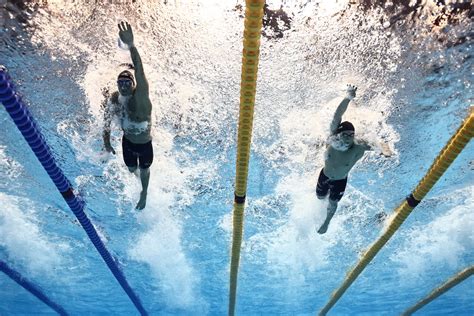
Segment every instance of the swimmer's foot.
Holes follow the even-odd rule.
[[[316,231],[320,234],[322,234],[326,233],[327,229],[328,229],[328,225],[322,225],[318,231]]]
[[[147,192],[142,191],[140,195],[140,199],[137,204],[136,207],[137,210],[141,210],[145,208],[146,204]]]

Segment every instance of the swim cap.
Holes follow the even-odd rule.
[[[355,131],[355,129],[352,123],[348,122],[349,121],[345,121],[341,123],[340,123],[336,130],[336,134],[338,134],[344,131]]]
[[[118,76],[118,79],[129,79],[133,81],[134,81],[134,77],[132,73],[130,71],[126,70],[122,71]]]

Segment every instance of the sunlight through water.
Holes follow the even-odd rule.
[[[150,315],[222,315],[227,313],[238,119],[245,3],[241,0],[79,1],[26,1],[0,0],[0,63],[6,67],[66,176],[87,205],[85,211]],[[472,7],[461,1],[354,1],[268,0],[262,34],[253,133],[236,308],[237,315],[314,315],[322,308],[366,250],[385,230],[397,207],[422,179],[434,159],[468,114],[474,98],[473,89]],[[103,262],[3,108],[0,115],[0,259],[28,278],[72,315],[134,315],[136,310]],[[398,315],[440,284],[474,262],[474,200],[474,148],[471,142],[383,249],[332,309],[330,315]],[[153,157],[147,205],[142,211],[134,209],[141,191],[140,178],[129,172],[122,159],[122,132],[119,120],[112,122],[111,143],[117,154],[105,152],[103,143],[105,93],[117,90],[117,75],[132,62],[129,51],[118,42],[118,22],[130,22],[150,88]],[[351,171],[345,193],[326,234],[316,233],[325,218],[328,201],[319,201],[314,192],[322,165],[333,113],[345,95],[347,83],[359,86],[343,118],[354,123],[356,136],[374,146],[385,142],[394,155],[385,158],[379,149],[367,152]],[[51,315],[51,310],[5,275],[0,273],[0,315]],[[424,308],[423,315],[473,315],[474,282],[472,277]]]

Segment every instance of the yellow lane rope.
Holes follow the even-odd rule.
[[[240,257],[240,253],[243,231],[244,212],[247,184],[248,170],[253,121],[258,67],[259,59],[260,39],[262,26],[263,8],[266,0],[246,0],[243,47],[240,100],[240,110],[238,132],[236,170],[235,193],[233,216],[233,234],[231,255],[230,278],[229,305],[229,315],[234,315],[235,311],[237,286],[238,272]]]
[[[435,160],[431,167],[410,196],[394,211],[395,215],[386,230],[382,235],[365,253],[354,268],[348,272],[343,283],[332,295],[330,300],[319,313],[321,315],[326,315],[327,313],[375,256],[378,252],[388,241],[405,220],[411,212],[421,200],[431,189],[470,140],[474,133],[474,106],[471,106],[470,113],[457,131],[451,138]]]
[[[425,298],[421,300],[416,304],[405,311],[401,316],[407,316],[411,315],[415,312],[435,299],[449,290],[453,287],[460,283],[474,274],[474,266],[470,266],[457,274],[451,278],[443,284],[434,290]]]

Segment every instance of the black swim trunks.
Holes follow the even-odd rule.
[[[138,166],[142,169],[146,169],[150,167],[153,161],[153,151],[152,142],[150,141],[144,144],[136,144],[131,142],[124,136],[122,139],[123,156],[125,164],[130,168],[135,168]]]
[[[347,178],[339,180],[332,180],[327,177],[324,173],[323,169],[322,169],[319,176],[316,191],[317,196],[321,199],[325,197],[329,192],[329,198],[334,201],[340,201],[344,193],[347,182]]]

